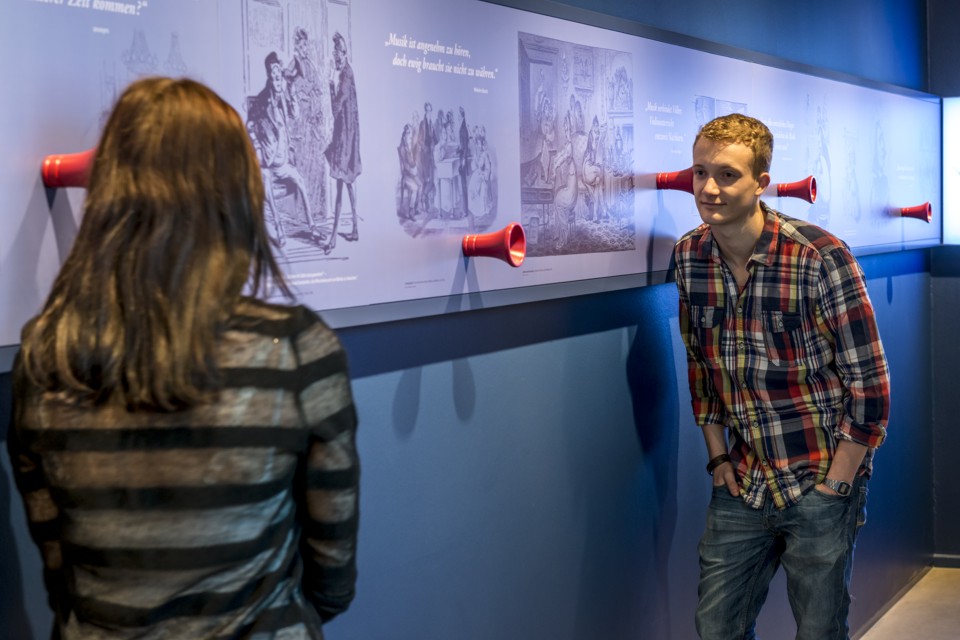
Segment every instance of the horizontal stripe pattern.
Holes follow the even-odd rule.
[[[345,355],[335,334],[310,310],[243,300],[216,350],[225,385],[215,401],[177,413],[130,412],[114,403],[96,407],[68,405],[57,395],[29,388],[18,363],[14,371],[14,422],[8,440],[18,488],[24,498],[32,536],[43,554],[48,594],[64,639],[158,637],[211,638],[322,638],[321,622],[345,610],[354,595],[360,466],[355,447],[356,419]]]
[[[678,240],[674,253],[680,297],[680,330],[687,349],[689,378],[694,414],[698,425],[723,424],[731,430],[731,454],[741,481],[741,492],[748,504],[759,508],[769,495],[780,509],[798,502],[804,493],[826,475],[838,439],[849,439],[875,449],[884,440],[889,410],[889,372],[862,270],[843,242],[817,226],[782,215],[761,203],[766,223],[747,266],[750,278],[741,290],[722,258],[709,226],[704,224]],[[872,453],[867,453],[865,472],[870,473]]]

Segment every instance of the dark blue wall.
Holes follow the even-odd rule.
[[[690,419],[682,345],[676,330],[676,292],[669,285],[343,332],[358,375],[355,386],[363,423],[364,496],[360,597],[351,613],[330,626],[332,638],[518,638],[603,639],[695,637],[691,619],[696,599],[696,547],[709,494],[701,435]],[[861,627],[930,561],[933,546],[930,454],[930,338],[925,328],[930,320],[928,252],[912,252],[862,258],[891,365],[895,395],[889,440],[878,456],[878,472],[871,485],[870,521],[858,546],[852,626]],[[760,624],[765,638],[793,638],[783,583],[776,584]],[[904,491],[904,473],[926,490]]]
[[[721,4],[713,0],[644,0],[629,2],[621,0],[558,0],[558,4],[570,5],[654,26],[665,30],[846,74],[920,90],[927,90],[927,3],[920,0],[812,0],[794,3],[772,2],[768,0],[741,0]],[[936,45],[953,46],[952,36]],[[953,0],[934,0],[933,4],[949,5]]]
[[[960,246],[938,248],[933,255],[931,269],[933,279],[932,296],[932,340],[937,347],[933,355],[934,435],[934,488],[936,565],[960,567],[960,484],[957,480],[956,465],[957,453],[960,449],[960,431],[957,427],[957,420],[960,415],[960,394],[958,390],[957,364],[960,360],[960,343],[957,339],[957,319],[960,315]]]
[[[667,285],[343,330],[351,359],[361,420],[360,447],[363,465],[359,595],[353,609],[327,628],[334,640],[626,639],[683,640],[694,637],[692,617],[696,599],[697,544],[709,495],[702,439],[690,416],[683,352],[676,328],[676,289]],[[870,517],[858,547],[851,623],[860,628],[929,563],[933,552],[931,371],[930,251],[923,250],[863,258],[892,372],[894,395],[889,441],[879,453],[869,506]],[[715,2],[581,0],[580,4],[666,29],[913,88],[925,87],[922,0],[804,3],[796,16],[783,16],[773,8],[783,3],[739,2],[736,11]],[[37,638],[46,636],[37,554],[25,541],[20,504],[14,499],[9,523],[0,519],[0,628],[25,632],[32,620]],[[760,625],[767,640],[793,638],[783,584],[775,584]],[[0,472],[0,510],[10,501],[9,479]]]
[[[954,0],[927,0],[928,42],[937,44],[929,48],[929,74],[928,91],[944,97],[953,97],[960,96],[960,74],[957,63],[960,58],[960,38],[956,38],[960,25],[960,5]]]

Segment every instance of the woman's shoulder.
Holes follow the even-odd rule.
[[[311,309],[299,304],[292,305],[272,303],[255,298],[243,297],[238,303],[228,322],[228,330],[253,331],[277,337],[288,337],[309,331],[331,331],[324,321]]]

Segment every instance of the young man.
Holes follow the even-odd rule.
[[[847,639],[850,577],[855,538],[865,514],[866,481],[872,469],[873,450],[883,442],[888,414],[889,374],[862,271],[844,243],[821,228],[774,211],[759,199],[769,183],[773,141],[769,128],[755,118],[734,114],[714,119],[701,128],[693,145],[693,189],[702,225],[682,237],[675,246],[681,331],[687,350],[693,411],[704,435],[714,487],[700,550],[701,573],[696,624],[702,639],[754,638],[754,624],[774,574],[781,563],[786,571],[790,603],[798,626],[798,640]]]

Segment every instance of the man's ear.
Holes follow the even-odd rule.
[[[758,188],[757,195],[761,195],[767,188],[770,184],[771,179],[769,173],[765,172],[760,174],[758,178]]]

